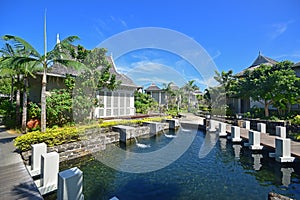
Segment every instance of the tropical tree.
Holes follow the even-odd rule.
[[[191,93],[199,89],[199,88],[195,83],[194,85],[195,81],[196,80],[191,80],[189,81],[185,84],[183,88],[185,89],[188,94],[188,112],[190,112],[191,97]]]
[[[54,48],[48,53],[46,47],[47,46],[46,33],[46,25],[45,23],[44,36],[44,44],[45,48],[44,54],[40,54],[33,46],[23,39],[17,36],[7,35],[3,36],[3,40],[9,41],[14,44],[14,48],[21,48],[26,50],[26,52],[29,52],[29,55],[23,56],[25,55],[18,55],[13,58],[12,62],[17,65],[30,64],[32,68],[38,66],[43,68],[42,84],[41,97],[41,131],[45,133],[46,127],[46,99],[47,71],[48,67],[55,63],[59,63],[66,66],[71,66],[75,68],[82,66],[76,61],[70,59],[69,51],[72,47],[71,43],[80,38],[76,36],[70,36],[63,40],[58,44],[56,44]]]
[[[103,103],[96,97],[99,92],[104,89],[113,90],[119,86],[121,82],[116,80],[116,75],[110,73],[111,63],[107,60],[106,55],[107,50],[103,48],[96,48],[92,50],[87,50],[80,46],[78,46],[76,51],[72,51],[72,57],[85,65],[85,70],[80,73],[76,78],[73,102],[73,112],[77,121],[81,121],[85,119],[89,115],[89,119],[93,119],[95,107],[102,107]]]
[[[268,117],[269,115],[269,106],[271,105],[275,106],[279,109],[282,108],[286,108],[290,104],[294,104],[300,94],[299,87],[299,78],[297,78],[294,70],[292,69],[293,63],[288,61],[285,61],[278,63],[274,66],[266,65],[262,65],[252,71],[246,71],[242,79],[240,79],[238,84],[237,91],[239,92],[239,96],[247,97],[251,98],[256,101],[261,102],[264,106],[265,116]]]

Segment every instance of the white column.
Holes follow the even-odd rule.
[[[286,127],[278,126],[276,126],[276,136],[283,138],[286,138]]]
[[[31,153],[32,151],[31,160],[31,168],[30,172],[31,176],[35,176],[40,174],[41,164],[41,155],[47,153],[47,145],[44,143],[38,143],[40,144],[35,144],[31,145]]]
[[[263,146],[260,145],[260,135],[261,133],[257,131],[250,130],[249,133],[249,142],[244,144],[245,146],[249,146],[249,149],[254,150],[262,150]]]
[[[260,170],[261,166],[262,168],[261,161],[260,162],[261,158],[263,158],[262,154],[252,154],[252,156],[254,159],[254,161],[253,166],[254,170],[258,171],[256,170]]]
[[[232,126],[231,129],[231,136],[230,136],[227,138],[232,140],[232,142],[241,142],[242,140],[240,137],[240,127],[236,126]]]
[[[291,157],[291,140],[286,138],[284,138],[276,137],[275,142],[275,153],[269,153],[269,157],[275,157],[276,161],[281,162],[293,162],[295,158],[293,157]]]
[[[83,184],[83,174],[81,170],[76,167],[63,171],[58,174],[58,182],[57,199],[60,200],[83,200],[84,196],[82,192]]]
[[[42,186],[38,188],[42,195],[48,193],[57,189],[57,184],[59,168],[59,154],[56,152],[52,152],[50,153],[42,154],[41,159],[41,179],[40,186]]]
[[[227,136],[226,127],[226,123],[220,122],[219,124],[219,128],[218,133],[220,137],[222,137]]]
[[[243,124],[243,128],[245,128],[249,130],[250,130],[250,121],[244,121]]]
[[[258,123],[257,126],[257,130],[262,133],[266,133],[266,124],[264,123]]]

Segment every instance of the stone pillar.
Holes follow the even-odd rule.
[[[57,189],[57,184],[59,168],[59,154],[56,152],[52,152],[50,153],[42,154],[41,159],[41,180],[39,190],[42,195],[46,194]]]
[[[250,121],[243,121],[243,128],[245,128],[249,130],[250,130]]]
[[[166,122],[169,123],[169,129],[170,129],[174,130],[180,126],[180,124],[178,120],[179,119],[167,119]]]
[[[220,122],[219,124],[219,128],[218,133],[220,137],[224,137],[225,136],[226,137],[227,136],[226,127],[226,123]]]
[[[286,138],[286,127],[278,126],[276,126],[276,136],[283,138]]]
[[[40,144],[35,144],[31,145],[31,153],[32,151],[31,160],[31,167],[30,172],[31,176],[35,176],[40,174],[41,172],[41,155],[47,153],[47,145],[44,143],[38,143]]]
[[[275,160],[278,162],[293,162],[295,158],[293,157],[291,157],[291,140],[289,139],[284,138],[276,137],[275,142],[275,153],[269,153],[269,157],[275,157]]]
[[[257,126],[257,130],[262,133],[266,133],[266,124],[264,123],[258,123]]]
[[[163,124],[162,123],[152,122],[144,122],[143,124],[150,127],[150,136],[153,136],[157,134],[155,133],[157,133],[164,130],[163,128]]]
[[[249,149],[254,150],[262,150],[263,146],[260,145],[260,135],[261,133],[257,131],[250,130],[249,133],[249,142],[244,144],[245,146],[249,146]]]
[[[215,132],[216,130],[217,121],[211,119],[209,122],[209,126],[208,131],[211,132]]]
[[[233,141],[231,142],[241,142],[242,140],[240,137],[240,127],[236,126],[232,126],[231,129],[231,136],[229,137],[227,137]]]
[[[129,126],[121,125],[117,125],[119,126],[113,126],[112,129],[114,131],[119,132],[120,136],[120,137],[119,141],[125,143],[126,143],[127,140],[131,138],[131,133],[133,132],[134,128]]]
[[[76,167],[63,171],[58,174],[58,182],[57,199],[60,200],[66,200],[70,199],[75,200],[83,200],[84,196],[82,192],[83,184],[83,174],[81,170]]]

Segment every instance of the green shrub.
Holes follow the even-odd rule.
[[[300,125],[300,115],[297,115],[292,119],[292,124],[294,124],[294,125]],[[300,136],[299,136],[300,137]],[[300,139],[300,138],[299,138]]]
[[[172,117],[169,116],[165,117],[156,117],[140,119],[127,120],[109,121],[105,121],[100,124],[94,124],[82,126],[78,128],[74,126],[72,127],[66,127],[60,128],[56,126],[52,128],[48,128],[45,133],[38,131],[33,131],[21,136],[17,137],[14,142],[15,146],[22,151],[26,151],[30,149],[32,144],[35,144],[45,142],[49,146],[54,146],[62,144],[67,143],[78,141],[82,139],[84,131],[88,129],[99,128],[99,127],[104,128],[113,126],[118,125],[139,124],[140,126],[143,122],[150,121],[154,121],[159,122],[165,119],[169,119]]]
[[[64,143],[68,143],[72,142],[77,141],[80,139],[80,133],[84,130],[74,127],[64,127],[66,128],[61,128],[49,129],[44,133],[37,131],[30,132],[24,135],[20,136],[15,139],[14,143],[17,148],[22,151],[26,151],[30,149],[32,144],[35,144],[44,142],[49,146],[54,146],[59,145]]]

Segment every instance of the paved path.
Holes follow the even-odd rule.
[[[7,200],[15,200],[19,199],[30,200],[41,200],[44,198],[40,194],[37,188],[27,170],[20,155],[15,152],[15,148],[13,144],[13,139],[18,135],[14,134],[10,134],[2,127],[0,127],[0,199]]]

